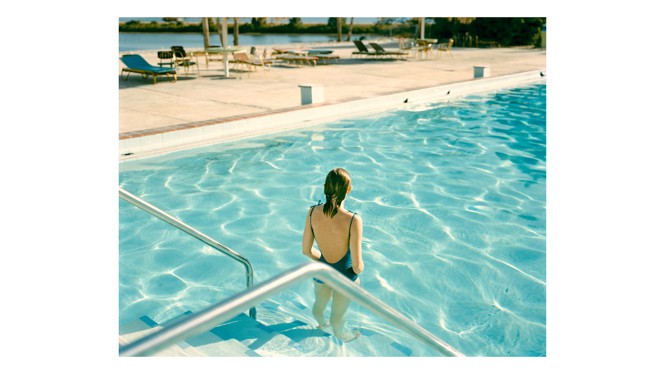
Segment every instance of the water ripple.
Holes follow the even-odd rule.
[[[546,232],[545,87],[537,85],[451,101],[418,106],[374,116],[345,120],[308,130],[290,132],[121,163],[120,186],[172,214],[249,258],[255,269],[255,284],[307,261],[301,253],[301,239],[308,207],[323,199],[323,181],[328,170],[342,166],[353,176],[353,189],[345,206],[363,216],[364,228],[363,252],[366,268],[361,278],[363,288],[470,356],[541,356],[545,354]],[[244,289],[245,275],[242,266],[127,203],[120,202],[120,323],[145,315],[163,322],[188,310],[196,311]],[[312,284],[308,281],[262,305],[262,317],[275,324],[298,320],[314,324],[310,309],[313,302]],[[418,356],[432,354],[407,335],[354,303],[349,316],[349,323],[358,325],[363,333],[390,336]],[[320,355],[385,355],[389,347],[342,345],[320,337],[306,338],[308,329],[301,331],[302,343]]]

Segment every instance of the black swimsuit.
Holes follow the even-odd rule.
[[[321,256],[319,260],[333,267],[352,281],[355,281],[359,276],[353,271],[351,254],[350,247],[350,243],[351,227],[356,214],[354,212],[350,222],[348,239],[349,245],[345,254],[340,260],[334,263],[329,263],[325,258],[321,250]],[[314,233],[312,226],[312,215],[315,205],[310,211],[310,228],[312,232],[314,239],[316,239]],[[319,280],[315,278],[315,281],[319,283],[324,283]]]

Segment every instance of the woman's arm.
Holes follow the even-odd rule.
[[[302,244],[302,253],[306,256],[316,261],[320,260],[321,252],[315,248],[313,248],[314,238],[311,228],[309,210],[306,219],[305,226],[303,231]]]
[[[363,232],[363,228],[362,219],[357,214],[352,223],[350,243],[351,250],[353,271],[357,274],[360,274],[364,269],[364,263],[362,257],[362,252],[361,245]]]

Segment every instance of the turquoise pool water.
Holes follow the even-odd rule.
[[[326,174],[332,167],[345,167],[353,178],[354,189],[347,199],[347,208],[360,213],[364,222],[364,258],[366,267],[361,286],[468,356],[546,356],[546,85],[537,84],[458,99],[403,108],[371,116],[342,120],[313,128],[209,146],[120,164],[120,187],[166,211],[249,258],[255,269],[255,285],[309,260],[302,255],[300,244],[307,208],[323,197],[322,185]],[[120,202],[119,261],[120,325],[146,314],[159,323],[189,310],[196,311],[245,289],[244,267],[124,201]],[[309,321],[313,297],[309,281],[275,298],[291,314],[302,313],[301,320]],[[352,307],[348,323],[387,333],[416,346],[421,346],[360,307]],[[413,355],[429,355],[416,349]]]

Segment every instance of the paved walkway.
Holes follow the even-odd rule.
[[[332,49],[341,59],[324,65],[312,66],[275,65],[269,70],[248,74],[242,71],[231,70],[231,78],[224,77],[223,62],[211,62],[206,70],[204,58],[198,57],[198,75],[195,67],[186,77],[181,67],[176,84],[159,77],[156,85],[132,73],[126,81],[119,77],[119,138],[123,138],[171,130],[175,127],[200,122],[212,122],[268,114],[272,112],[297,109],[301,107],[299,84],[322,84],[326,103],[336,103],[362,98],[366,98],[465,81],[473,79],[473,67],[477,65],[489,66],[491,77],[536,70],[546,71],[546,50],[530,48],[502,48],[490,49],[454,48],[452,57],[444,54],[437,56],[436,52],[427,59],[388,60],[362,59],[352,56],[352,52],[356,50],[352,43],[342,43],[296,46],[300,48]],[[156,65],[158,61],[156,51],[138,52],[150,62]],[[397,49],[395,42],[381,41],[385,49]],[[119,72],[124,65],[119,61]]]

